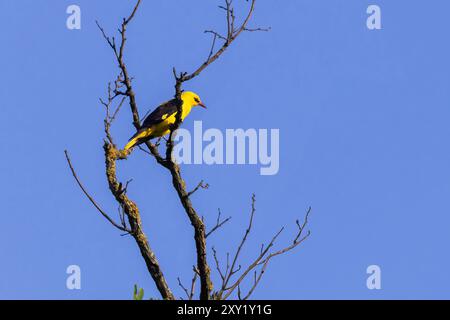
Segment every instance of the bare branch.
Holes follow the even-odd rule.
[[[228,291],[228,284],[230,280],[233,275],[240,271],[241,265],[236,268],[236,264],[238,260],[241,251],[253,226],[253,220],[255,212],[255,205],[256,197],[254,193],[252,196],[252,200],[250,218],[248,226],[240,243],[237,249],[232,262],[231,267],[229,267],[229,254],[227,254],[227,269],[221,288],[218,292],[217,295],[220,301],[222,298],[222,296],[227,289]]]
[[[209,184],[204,184],[204,182],[202,179],[198,184],[192,191],[188,192],[187,196],[190,197],[192,195],[201,188],[203,189],[207,189],[209,188]]]
[[[241,283],[246,277],[249,272],[262,263],[266,262],[266,259],[262,262],[261,261],[275,242],[278,237],[282,232],[284,230],[284,226],[276,233],[272,239],[269,244],[258,257],[254,261],[240,276],[236,281],[234,284],[227,288],[226,287],[227,292],[224,297],[224,299],[227,299],[232,293]]]
[[[310,236],[310,231],[308,230],[307,234],[302,237],[303,232],[308,222],[308,218],[311,211],[311,207],[309,207],[305,215],[304,221],[301,226],[297,220],[296,223],[299,229],[296,235],[292,244],[279,250],[272,253],[269,253],[270,248],[274,245],[275,241],[284,229],[284,227],[277,233],[275,235],[266,247],[262,246],[260,255],[255,259],[253,263],[249,265],[233,285],[228,288],[226,288],[227,292],[224,297],[224,299],[227,299],[246,277],[248,273],[255,269],[257,267],[262,265],[261,269],[258,276],[255,275],[254,282],[250,290],[247,295],[242,299],[247,300],[259,283],[262,277],[266,270],[268,265],[272,258],[279,255],[283,254],[295,248]]]
[[[119,76],[114,83],[114,89],[111,88],[111,83],[108,84],[108,97],[106,102],[101,98],[99,99],[101,103],[105,108],[106,113],[104,121],[104,129],[106,136],[110,143],[114,144],[112,136],[110,132],[110,128],[121,108],[126,98],[127,97],[122,97],[116,108],[116,109],[112,115],[110,114],[110,110],[113,103],[116,98],[121,95],[118,90],[120,87],[119,81],[120,75]]]
[[[266,28],[262,28],[261,27],[257,28],[244,28],[244,31],[251,32],[267,32],[271,30],[271,28],[270,27]]]
[[[308,219],[312,209],[310,206],[307,211],[303,222],[301,226],[298,219],[296,221],[296,225],[297,225],[299,230],[298,233],[293,242],[295,244],[297,243],[299,238],[300,238],[302,234],[304,229],[308,223]],[[308,237],[310,233],[310,231],[309,230],[308,233]]]
[[[144,148],[140,145],[138,145],[138,148],[145,153],[152,156],[152,153]]]
[[[254,193],[252,196],[252,201],[250,218],[248,226],[242,239],[240,245],[239,245],[234,257],[233,262],[232,261],[230,272],[228,276],[227,281],[225,284],[226,285],[231,277],[236,271],[234,269],[236,263],[238,259],[240,253],[243,247],[252,228],[254,215],[256,210],[255,209],[255,205],[256,197]]]
[[[182,288],[186,295],[189,300],[191,300],[190,297],[191,297],[189,292],[184,286],[181,281],[179,277],[177,277],[178,283],[178,285]]]
[[[115,227],[120,230],[126,232],[131,233],[131,230],[128,229],[118,224],[103,210],[101,208],[91,195],[89,194],[78,177],[75,170],[73,166],[67,150],[64,151],[66,159],[73,176],[80,188],[88,199],[99,212],[105,218]]]
[[[116,42],[114,37],[111,38],[107,36],[104,30],[97,21],[96,23],[103,36],[113,51],[120,69],[123,76],[122,82],[125,86],[126,90],[123,94],[129,98],[129,103],[130,107],[133,117],[133,123],[137,131],[140,127],[140,119],[138,109],[136,102],[135,94],[132,87],[132,80],[130,76],[127,68],[123,58],[126,41],[126,32],[128,24],[132,21],[141,2],[141,0],[138,0],[135,5],[132,12],[128,18],[124,18],[119,31],[121,38],[119,49],[117,47]]]
[[[172,183],[175,189],[183,207],[194,229],[194,238],[196,246],[197,260],[197,264],[200,280],[200,300],[208,300],[210,297],[210,293],[212,290],[212,283],[210,277],[210,269],[206,258],[207,254],[206,245],[205,226],[202,220],[197,213],[192,204],[188,195],[184,181],[181,175],[179,166],[173,161],[168,162],[168,168],[172,177]]]
[[[191,281],[191,287],[190,291],[189,300],[192,300],[194,296],[195,289],[195,285],[197,278],[199,274],[199,273],[195,266],[193,268],[194,273],[193,277]]]
[[[238,299],[243,300],[248,299],[260,282],[261,279],[266,270],[268,265],[272,258],[285,253],[295,248],[306,239],[310,235],[310,231],[303,237],[304,230],[308,222],[308,218],[312,208],[309,207],[306,213],[302,225],[297,219],[296,223],[298,230],[291,245],[285,247],[273,252],[269,252],[284,229],[284,226],[275,234],[267,245],[262,244],[259,254],[248,267],[243,270],[235,281],[230,286],[229,284],[233,275],[237,274],[242,270],[241,265],[236,267],[239,256],[244,245],[252,228],[255,211],[255,195],[252,195],[252,203],[249,224],[237,249],[230,267],[229,258],[229,253],[227,253],[227,264],[225,273],[223,273],[218,260],[216,251],[213,247],[213,254],[217,270],[222,280],[222,284],[220,290],[214,293],[214,297],[219,300],[226,300],[237,288],[237,293]],[[248,293],[244,296],[242,295],[241,284],[252,270],[254,274],[253,283]]]
[[[116,47],[115,38],[110,38],[110,37],[106,35],[106,33],[97,20],[96,19],[96,24],[99,29],[101,32],[104,38],[107,42],[109,45],[113,50],[117,57],[117,51]]]
[[[123,24],[127,25],[134,17],[136,13],[141,2],[141,0],[138,0],[132,12],[128,18],[126,19],[124,19],[124,23]]]
[[[216,224],[211,230],[207,232],[205,237],[207,238],[214,232],[221,227],[231,219],[231,216],[221,221],[220,219],[221,217],[221,212],[219,208],[218,211],[218,216],[216,222]]]
[[[120,151],[116,149],[114,145],[105,141],[104,145],[106,172],[109,188],[116,200],[123,209],[125,214],[127,217],[131,230],[131,234],[135,240],[146,263],[149,272],[155,283],[157,288],[164,299],[173,300],[174,298],[173,294],[168,286],[158,261],[148,242],[147,238],[142,228],[141,218],[139,209],[135,202],[129,199],[121,182],[118,181],[116,171],[116,162],[120,155]]]
[[[224,280],[225,282],[225,274],[223,274],[220,265],[220,263],[217,256],[217,252],[214,247],[212,247],[213,255],[215,262],[216,266],[216,270],[217,270],[223,282]]]
[[[125,96],[119,103],[116,109],[113,114],[110,118],[109,121],[111,125],[113,123],[116,118],[125,100]]]
[[[244,31],[245,31],[254,11],[255,7],[256,0],[251,0],[250,7],[246,17],[240,27],[239,26],[236,30],[234,26],[235,20],[235,15],[231,0],[225,0],[225,6],[219,6],[226,11],[227,25],[227,36],[225,37],[216,32],[211,30],[207,30],[206,33],[210,33],[214,35],[213,42],[214,45],[217,38],[224,40],[223,44],[214,54],[210,53],[206,61],[205,61],[194,71],[190,74],[182,77],[182,82],[189,81],[197,76],[212,63],[220,57],[223,53],[238,36]]]

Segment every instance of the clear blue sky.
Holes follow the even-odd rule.
[[[185,88],[198,92],[210,109],[194,111],[184,126],[191,129],[194,120],[202,120],[205,128],[280,128],[280,170],[277,176],[260,176],[256,166],[183,166],[188,185],[192,186],[204,178],[212,187],[195,195],[193,204],[213,224],[218,208],[234,219],[210,240],[223,253],[235,247],[247,221],[252,191],[258,196],[255,229],[243,254],[249,257],[283,225],[287,228],[279,243],[287,243],[295,231],[294,219],[302,217],[308,205],[313,207],[310,226],[313,235],[296,251],[274,260],[253,298],[449,298],[450,186],[450,123],[450,46],[447,40],[449,1],[316,1],[259,1],[253,21],[255,26],[272,26],[270,33],[244,34],[221,59]],[[105,182],[102,148],[102,128],[103,110],[97,99],[105,94],[106,83],[117,75],[116,62],[93,22],[98,19],[111,34],[132,6],[133,1],[20,1],[0,2],[0,27],[2,31],[0,109],[2,231],[0,235],[0,298],[79,299],[130,299],[134,282],[145,288],[147,297],[158,295],[132,238],[122,237],[94,210],[75,185],[64,159],[63,149],[68,149],[81,178],[103,207],[114,215],[118,211]],[[223,18],[214,1],[145,1],[129,29],[126,59],[135,81],[138,103],[146,111],[173,95],[172,67],[190,71],[206,56],[211,39],[201,31],[223,25]],[[169,182],[168,174],[139,151],[119,166],[121,179],[135,178],[128,193],[141,207],[145,230],[165,272],[168,281],[178,296],[177,275],[188,283],[195,260],[191,227]],[[77,263],[82,269],[82,290],[66,290],[66,266]],[[113,128],[116,139],[123,144],[133,132],[127,108]],[[366,27],[367,5],[378,4],[382,10],[382,31],[369,31]],[[66,29],[66,7],[77,3],[82,9],[82,30]],[[366,268],[375,263],[382,269],[382,290],[366,289]]]

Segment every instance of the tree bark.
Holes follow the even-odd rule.
[[[126,191],[122,188],[122,184],[117,180],[116,171],[116,162],[121,153],[111,144],[105,141],[104,148],[105,154],[106,174],[110,190],[123,209],[128,219],[131,231],[131,234],[135,240],[145,261],[147,268],[159,291],[163,299],[170,300],[174,300],[175,298],[166,281],[157,259],[153,251],[150,247],[147,238],[142,229],[140,214],[137,205],[126,196]]]
[[[169,168],[172,178],[172,182],[180,200],[182,205],[185,210],[194,229],[194,236],[197,254],[197,263],[200,279],[200,300],[209,300],[213,289],[213,285],[210,278],[210,269],[207,260],[206,238],[205,225],[193,207],[186,189],[185,183],[181,176],[179,166],[175,163],[171,161]]]

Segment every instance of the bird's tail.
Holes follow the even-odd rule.
[[[143,131],[138,131],[135,135],[131,137],[129,141],[125,146],[123,150],[125,152],[129,150],[141,142],[143,138],[150,136],[151,132],[148,130],[141,130]]]

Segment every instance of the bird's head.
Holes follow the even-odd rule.
[[[188,104],[192,106],[192,107],[196,106],[200,106],[206,109],[206,107],[202,102],[200,98],[196,93],[188,91],[186,91],[182,93],[181,98],[183,101],[183,102]]]

